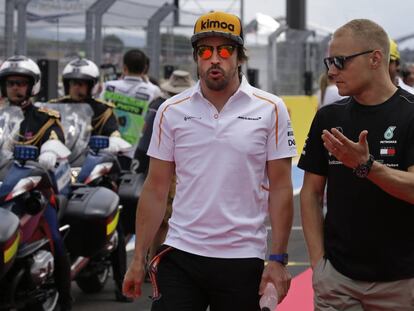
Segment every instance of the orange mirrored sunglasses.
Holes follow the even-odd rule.
[[[217,52],[220,57],[224,59],[227,59],[231,57],[233,53],[236,48],[236,46],[228,44],[224,44],[226,45],[221,45],[216,47],[212,46],[205,45],[201,45],[197,47],[197,53],[200,58],[204,60],[207,60],[211,58],[213,54],[215,47],[217,50]]]

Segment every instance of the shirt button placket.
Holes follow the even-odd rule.
[[[214,123],[215,127],[214,132],[215,130],[215,137],[218,138],[219,134],[219,122],[220,124],[219,114],[217,113],[216,112],[213,116],[215,122]]]

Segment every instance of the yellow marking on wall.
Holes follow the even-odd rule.
[[[299,157],[300,156],[311,124],[317,109],[317,96],[281,96],[285,103],[289,112],[294,132],[296,145]]]

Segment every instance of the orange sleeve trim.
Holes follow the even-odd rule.
[[[167,109],[171,106],[179,104],[189,99],[190,97],[191,96],[187,97],[172,103],[166,106],[162,112],[160,119],[159,125],[158,142],[158,147],[160,146],[161,142],[161,137],[162,129],[161,131],[162,124],[164,117],[164,115]]]
[[[253,93],[254,96],[262,100],[263,100],[269,104],[273,105],[274,106],[276,121],[275,131],[276,137],[276,146],[278,146],[278,130],[279,124],[278,126],[279,121],[278,114],[277,104],[271,100]]]

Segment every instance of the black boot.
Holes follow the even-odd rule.
[[[54,276],[56,284],[57,289],[59,293],[59,298],[58,302],[61,311],[67,311],[72,310],[72,306],[73,302],[71,294],[71,272],[70,263],[69,259],[67,255],[61,256],[55,256],[55,267]]]

